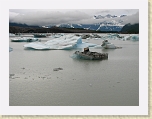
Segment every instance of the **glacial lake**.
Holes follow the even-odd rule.
[[[9,106],[139,106],[139,41],[135,41],[127,40],[125,41],[116,39],[108,40],[118,46],[123,47],[120,49],[112,49],[90,48],[90,51],[105,53],[108,53],[108,59],[99,61],[88,60],[74,59],[70,57],[76,50],[83,51],[83,49],[61,50],[31,50],[24,49],[23,45],[27,42],[11,42],[11,36],[10,39],[9,46],[14,49],[9,54]],[[101,39],[88,39],[87,42],[98,44],[100,45],[103,40]],[[42,43],[47,41],[51,38],[40,38]],[[52,70],[55,68],[62,68],[62,70],[56,71]],[[105,35],[104,33],[99,35]],[[87,41],[85,39],[82,40]]]

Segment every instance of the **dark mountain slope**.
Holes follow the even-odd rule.
[[[9,25],[9,26],[13,26],[24,27],[37,28],[39,28],[39,26],[34,26],[25,24],[15,23],[10,22]]]
[[[99,31],[80,28],[73,28],[57,27],[53,26],[50,28],[45,28],[37,26],[31,26],[24,24],[13,23],[9,23],[9,32],[12,33],[123,33],[134,34],[138,34],[139,32],[139,24],[135,24],[131,25],[132,24],[127,24],[120,30],[122,31],[109,31],[99,30]]]
[[[117,31],[108,31],[110,32],[106,31],[101,31],[89,30],[78,28],[63,28],[57,27],[45,28],[39,27],[41,28],[35,28],[25,27],[11,26],[9,28],[9,33],[117,33]]]
[[[132,34],[130,33],[135,34],[139,34],[139,23],[138,23],[131,25],[132,24],[127,24],[122,28],[120,32],[123,33]]]

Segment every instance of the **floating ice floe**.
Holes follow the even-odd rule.
[[[13,51],[13,48],[9,47],[9,52]]]
[[[100,37],[104,40],[108,40],[106,39],[111,40],[119,40],[125,37],[123,36],[118,35],[120,34],[114,33],[115,34],[110,33],[105,36]]]
[[[99,39],[102,37],[97,34],[84,34],[83,36],[82,34],[82,39],[91,39],[89,38]]]
[[[64,34],[62,33],[57,33],[59,34],[55,34],[51,37],[58,38],[62,36],[64,36]]]
[[[26,37],[15,37],[17,38],[12,38],[11,41],[14,42],[34,42],[40,40],[38,38]]]
[[[105,40],[103,41],[101,46],[106,49],[114,49],[121,48],[123,47],[118,47],[113,44],[113,43],[108,42],[108,40]]]
[[[125,40],[138,41],[139,41],[139,35],[137,34],[138,35],[133,34],[131,35],[126,36],[122,39]]]
[[[9,33],[9,36],[17,36],[15,34],[11,33]]]
[[[84,42],[82,42],[82,38],[78,36],[76,36],[72,34],[68,34],[68,35],[61,36],[60,38],[56,38],[48,41],[44,43],[33,43],[25,44],[24,47],[26,48],[30,48],[38,50],[47,50],[45,49],[52,50],[68,50],[78,48],[91,47],[96,46],[96,44]]]
[[[114,34],[110,33],[106,35],[99,35],[101,36],[96,38],[96,37],[93,39],[98,40],[121,40],[125,41],[128,40],[135,41],[139,41],[139,34],[122,34],[112,33]],[[93,38],[90,34],[90,37],[89,35],[85,35],[88,37],[85,39],[90,38],[92,37]]]
[[[33,34],[34,36],[34,38],[43,38],[47,37],[46,34]]]

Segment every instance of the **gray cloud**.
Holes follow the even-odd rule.
[[[134,13],[138,11],[139,10],[109,10],[91,9],[86,9],[82,10],[78,9],[72,10],[65,9],[61,10],[62,9],[56,10],[51,10],[53,9],[48,10],[42,9],[44,10],[32,9],[11,9],[9,13],[9,21],[12,22],[24,23],[30,25],[41,25],[39,26],[46,25],[54,24],[69,23],[76,23],[83,24],[98,23],[104,21],[105,19],[98,19],[98,20],[93,19],[93,16],[96,15],[100,14],[101,15],[110,14],[115,15],[113,14],[118,15],[124,13],[124,14],[128,14],[131,16],[128,16],[121,19],[124,20],[124,23],[128,23],[130,22],[132,23],[139,22],[139,12],[135,14],[132,13]],[[120,20],[120,18],[116,18],[113,20]],[[106,19],[107,20],[107,21],[110,19]],[[131,13],[132,15],[130,15]],[[111,18],[110,20],[112,20]]]
[[[124,24],[132,23],[131,24],[139,23],[139,12],[136,13],[127,17],[124,17],[123,22],[124,20]]]
[[[9,19],[11,22],[15,22],[24,23],[31,25],[31,24],[38,25],[54,24],[65,23],[70,22],[68,23],[79,21],[85,19],[90,19],[90,16],[87,14],[83,12],[79,11],[69,11],[65,12],[57,11],[32,11],[27,13],[27,11],[25,14],[21,13],[17,14],[17,13],[11,11],[10,14]]]

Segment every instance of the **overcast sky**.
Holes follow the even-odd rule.
[[[63,23],[70,23],[85,24],[98,23],[107,20],[111,20],[113,19],[93,19],[93,16],[96,15],[100,15],[104,16],[108,14],[120,16],[121,15],[127,15],[127,17],[121,18],[124,22],[124,24],[129,23],[138,23],[139,21],[139,10],[135,9],[96,9],[88,9],[90,10],[85,9],[81,10],[82,9],[71,9],[73,10],[67,9],[10,9],[9,12],[9,21],[11,22],[24,23],[30,25],[40,25],[38,26],[48,25],[52,24],[55,25]],[[117,18],[116,18],[114,20],[121,20]]]

